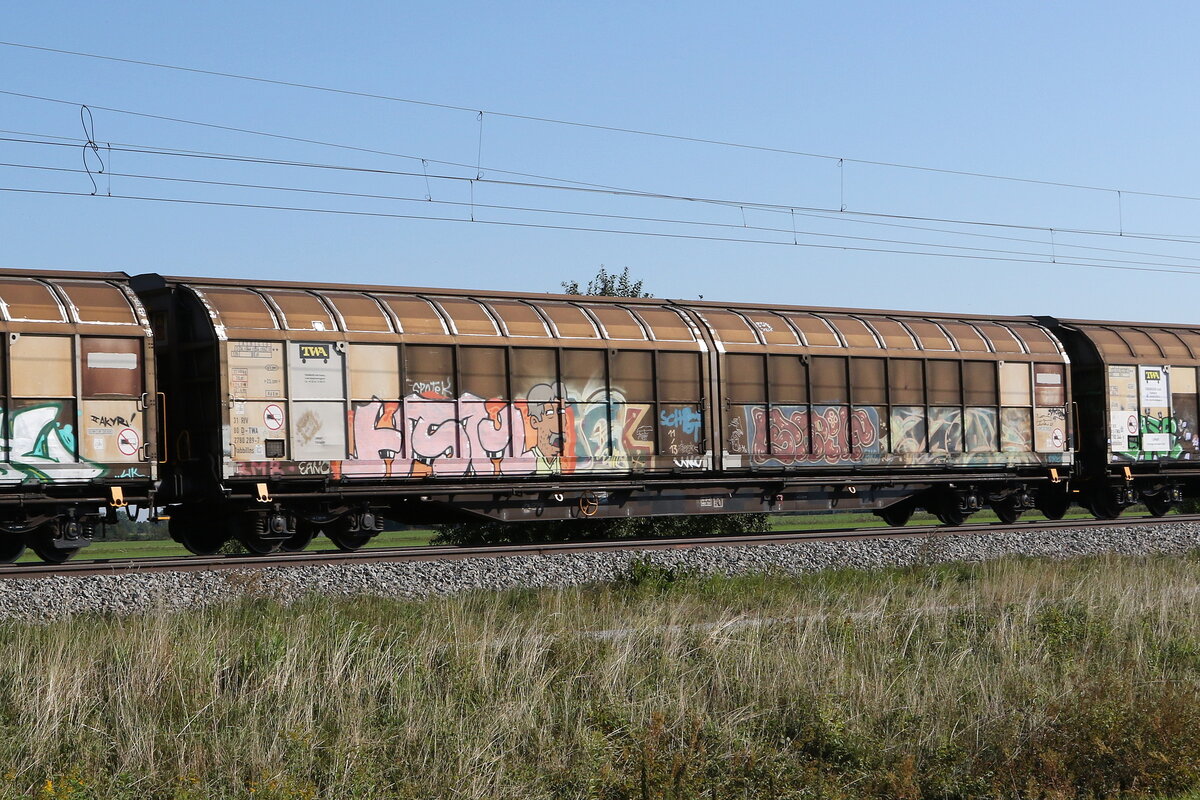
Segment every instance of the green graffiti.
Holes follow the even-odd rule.
[[[9,462],[0,466],[0,480],[31,480],[44,483],[54,482],[63,478],[49,473],[52,468],[59,465],[71,468],[70,479],[91,479],[104,474],[104,470],[91,462],[77,458],[75,427],[70,423],[59,419],[64,410],[60,403],[49,402],[21,408],[13,412],[10,420],[0,409],[0,422],[9,434],[3,446],[9,457]]]
[[[1196,433],[1188,430],[1187,420],[1181,420],[1174,417],[1151,417],[1142,415],[1139,421],[1139,437],[1129,436],[1127,448],[1114,454],[1133,461],[1150,461],[1160,459],[1187,459],[1195,449]],[[1141,445],[1141,434],[1167,434],[1170,438],[1169,447],[1165,450],[1142,450]]]

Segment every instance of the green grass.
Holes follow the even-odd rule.
[[[290,607],[256,598],[183,614],[153,613],[125,618],[95,615],[44,625],[0,624],[0,797],[76,798],[583,798],[640,800],[822,798],[1195,798],[1200,782],[1200,561],[1196,558],[1022,559],[866,571],[836,570],[800,577],[705,578],[639,561],[618,583],[559,590],[487,592],[421,601],[312,598]],[[253,574],[229,576],[253,589]]]

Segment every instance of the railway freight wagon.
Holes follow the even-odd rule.
[[[1073,461],[1068,360],[1058,340],[1030,318],[977,317],[852,310],[747,307],[689,303],[681,306],[701,323],[718,355],[712,360],[721,377],[714,386],[712,414],[720,420],[719,469],[726,475],[752,475],[764,488],[778,487],[773,500],[760,510],[872,509],[892,525],[903,525],[917,508],[926,508],[948,524],[959,524],[972,512],[989,505],[1005,520],[1014,520],[1034,505],[1050,516],[1060,518],[1071,503],[1066,481]]]
[[[1070,355],[1081,436],[1078,443],[1079,464],[1074,485],[1079,501],[1098,518],[1116,518],[1126,506],[1142,501],[1153,514],[1161,516],[1185,496],[1200,497],[1200,421],[1197,397],[1197,369],[1200,365],[1200,326],[1041,319],[1066,346]]]
[[[388,517],[404,522],[442,522],[468,516],[521,521],[614,516],[868,508],[901,525],[915,507],[929,508],[951,524],[987,504],[1012,518],[1035,504],[1061,516],[1068,498],[1063,481],[1072,462],[1067,360],[1055,338],[1032,320],[724,306],[651,300],[206,280],[142,275],[131,281],[152,316],[160,375],[167,392],[170,459],[163,467],[162,501],[172,505],[171,534],[194,552],[212,552],[233,532],[254,551],[301,547],[319,531],[347,550],[363,545]]]
[[[131,502],[143,507],[155,505],[154,485],[157,475],[157,413],[161,408],[156,390],[148,318],[123,273],[5,271],[0,271],[0,329],[4,330],[0,367],[0,416],[3,420],[4,442],[0,473],[0,561],[14,561],[29,544],[45,561],[62,562],[90,542],[98,522],[115,520],[115,510]]]

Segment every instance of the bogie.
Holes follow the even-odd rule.
[[[59,564],[64,563],[75,555],[85,546],[91,543],[91,531],[94,523],[87,523],[69,517],[52,519],[34,527],[25,534],[25,542],[42,560],[48,563]]]
[[[954,489],[948,488],[935,493],[929,502],[928,508],[944,525],[952,527],[962,525],[969,516],[982,507],[982,503],[978,495],[971,491],[960,492]]]
[[[295,518],[280,509],[270,511],[252,511],[234,515],[237,538],[250,553],[257,555],[266,555],[279,551],[285,543],[297,535]]]

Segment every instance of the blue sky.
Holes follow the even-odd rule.
[[[325,86],[464,107],[456,110],[311,91],[0,46],[0,90],[68,101],[59,104],[1,94],[0,137],[64,142],[70,148],[0,141],[0,175],[0,187],[91,194],[88,174],[25,168],[82,169],[80,103],[90,104],[108,175],[97,177],[99,194],[148,196],[192,203],[0,192],[0,266],[19,268],[78,268],[226,277],[555,292],[564,279],[586,280],[601,266],[630,269],[656,296],[755,302],[1194,322],[1200,263],[1198,201],[1138,194],[1200,195],[1195,87],[1200,10],[1194,4],[1038,3],[609,3],[605,4],[403,3],[44,3],[9,10],[0,40]],[[516,119],[494,111],[843,157],[845,162]],[[328,165],[354,171],[134,153],[118,149],[126,145]],[[333,143],[341,149],[100,110],[98,106]],[[866,160],[1112,189],[1099,191],[883,166]],[[350,211],[358,215],[254,209],[197,203],[239,203]],[[309,189],[308,193],[197,184],[199,180]],[[568,226],[642,231],[642,236],[526,226]],[[575,191],[582,183],[631,190],[633,195]],[[644,193],[724,201],[705,203],[647,197]]]

